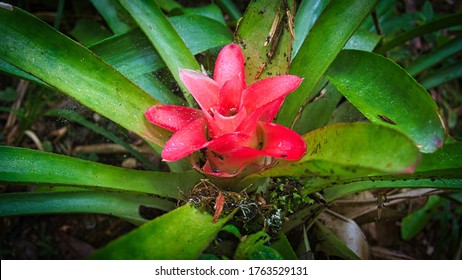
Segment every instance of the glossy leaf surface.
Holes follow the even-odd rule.
[[[140,29],[136,29],[127,33],[113,37],[90,47],[90,49],[99,55],[117,69],[130,78],[134,77],[155,71],[166,66],[157,52]],[[192,54],[197,54],[204,51],[230,43],[233,38],[229,30],[217,22],[205,17],[194,15],[184,15],[168,18],[172,25],[181,37]]]
[[[169,201],[146,195],[109,192],[95,191],[62,191],[58,192],[43,192],[21,193],[9,193],[0,195],[0,216],[31,215],[83,213],[94,213],[117,216],[135,224],[142,224],[148,221],[140,215],[140,207],[146,207],[159,209],[165,211],[171,211],[174,207],[174,203]]]
[[[121,0],[120,3],[130,14],[154,47],[170,71],[182,90],[186,99],[191,107],[196,104],[194,100],[187,90],[183,85],[179,76],[179,69],[185,69],[200,70],[200,67],[195,58],[184,42],[155,2],[146,0],[134,2],[134,1]]]
[[[92,259],[161,259],[165,260],[170,259],[197,259],[202,251],[206,248],[227,221],[227,218],[219,219],[216,223],[212,223],[212,215],[202,212],[187,204],[175,210],[161,216],[133,231],[115,240],[91,256]]]
[[[292,58],[295,57],[302,44],[313,26],[318,18],[330,1],[331,0],[305,0],[301,1],[300,5],[297,10],[295,21],[294,25],[295,37],[293,44],[293,49]]]
[[[277,122],[285,126],[291,126],[300,109],[307,99],[311,99],[313,94],[313,90],[323,76],[326,70],[373,7],[376,1],[374,0],[357,1],[353,0],[346,0],[342,1],[332,1],[323,11],[309,33],[292,62],[289,73],[305,78],[301,86],[287,97],[278,114]]]
[[[195,15],[208,18],[213,20],[223,25],[224,26],[226,26],[226,22],[220,9],[217,5],[213,4],[208,4],[210,5],[199,6],[201,7],[187,8],[183,8],[183,10],[184,14],[189,15]],[[213,34],[212,32],[209,33]]]
[[[419,160],[419,152],[412,141],[402,134],[391,129],[368,123],[339,123],[315,130],[303,136],[307,144],[307,152],[301,160],[294,162],[281,162],[279,165],[262,172],[260,175],[272,177],[277,176],[343,176],[348,177],[369,175],[377,173],[403,173],[411,172]]]
[[[373,123],[389,127],[400,131],[413,139],[423,153],[433,152],[442,146],[445,138],[445,133],[441,118],[438,112],[438,107],[427,92],[406,72],[394,62],[379,55],[363,51],[349,50],[343,50],[329,69],[327,75],[341,93]]]
[[[390,175],[363,177],[335,181],[313,182],[310,187],[314,190],[324,189],[325,197],[327,201],[332,201],[349,194],[366,190],[386,188],[392,185],[396,188],[433,188],[456,189],[462,189],[462,179],[460,174],[462,174],[462,144],[445,144],[443,148],[434,153],[428,154],[422,154],[422,158],[414,173],[410,174]]]
[[[341,93],[338,91],[332,83],[327,83],[327,79],[323,78],[313,92],[318,92],[319,93],[313,101],[309,102],[309,104],[304,104],[303,111],[299,113],[293,129],[299,133],[304,134],[312,130],[325,126],[331,119],[333,113],[342,97]],[[379,42],[381,37],[375,34],[363,31],[364,30],[357,30],[349,40],[343,49],[351,49],[372,51]],[[317,88],[321,85],[325,85],[323,89],[320,91]]]
[[[148,139],[161,146],[168,136],[166,131],[151,125],[144,117],[144,112],[147,107],[158,102],[94,54],[77,43],[66,37],[45,23],[18,8],[12,10],[0,9],[0,32],[2,36],[2,42],[0,46],[0,58],[40,79],[53,87],[77,100],[84,105],[143,137]]]
[[[194,171],[183,173],[178,173],[156,172],[133,170],[110,166],[94,162],[43,152],[20,148],[0,146],[0,153],[1,157],[0,166],[0,181],[21,184],[41,184],[63,186],[76,186],[94,189],[101,189],[113,191],[138,192],[173,198],[178,198],[181,189],[186,192],[197,184],[202,176]]]
[[[292,44],[292,36],[289,29],[288,19],[286,9],[290,11],[291,15],[294,15],[293,6],[285,6],[282,0],[270,1],[258,0],[250,3],[243,17],[239,22],[237,33],[237,42],[242,48],[244,56],[247,86],[253,83],[257,80],[276,75],[280,75],[287,74],[290,63]],[[291,5],[293,1],[285,1]]]

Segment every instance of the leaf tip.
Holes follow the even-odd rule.
[[[5,9],[9,11],[13,11],[14,9],[15,8],[11,5],[7,3],[1,2],[0,3],[0,8],[1,8]]]

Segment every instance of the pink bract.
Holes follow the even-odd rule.
[[[259,171],[271,166],[276,158],[288,160],[299,160],[306,151],[306,145],[302,137],[295,132],[283,126],[271,122],[282,104],[286,95],[295,90],[303,82],[301,78],[291,75],[276,76],[258,81],[251,85],[246,86],[243,55],[239,46],[235,44],[229,44],[222,49],[217,58],[213,79],[200,72],[186,69],[180,69],[180,77],[182,81],[199,104],[201,110],[177,105],[156,105],[148,108],[145,114],[147,119],[156,125],[174,132],[173,136],[167,141],[162,152],[162,158],[166,161],[177,161],[197,151],[202,151],[196,158],[195,167],[205,174],[221,177],[233,177],[240,174]]]

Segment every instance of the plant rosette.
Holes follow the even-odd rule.
[[[213,79],[201,72],[184,69],[180,69],[180,78],[196,100],[201,110],[184,106],[160,104],[150,107],[145,113],[147,119],[154,124],[173,132],[173,136],[166,143],[162,152],[162,158],[166,161],[175,161],[198,152],[193,158],[193,166],[201,172],[211,177],[240,177],[263,170],[273,165],[276,159],[298,160],[306,153],[306,144],[302,137],[290,129],[272,122],[287,95],[298,87],[303,80],[297,76],[291,75],[280,75],[260,80],[248,86],[246,86],[243,54],[239,46],[235,44],[229,44],[223,48],[217,57]]]

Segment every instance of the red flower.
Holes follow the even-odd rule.
[[[271,122],[279,109],[286,95],[296,89],[302,81],[298,76],[284,75],[263,79],[249,86],[245,83],[244,60],[243,55],[239,46],[235,44],[229,44],[222,49],[217,58],[213,79],[200,72],[183,69],[179,70],[181,79],[194,97],[202,110],[187,107],[172,105],[156,105],[149,108],[145,113],[148,120],[159,126],[174,132],[173,136],[168,140],[162,152],[162,158],[166,161],[177,161],[199,150],[203,153],[195,164],[198,169],[207,174],[224,177],[232,177],[243,171],[254,172],[271,166],[275,158],[282,158],[288,160],[299,160],[306,151],[306,145],[303,139],[295,132],[285,127]]]

